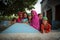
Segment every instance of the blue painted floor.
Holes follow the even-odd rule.
[[[3,33],[35,33],[39,32],[39,31],[30,26],[31,25],[20,23],[16,23],[14,24],[2,32]]]

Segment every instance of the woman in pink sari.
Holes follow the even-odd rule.
[[[23,17],[23,12],[18,11],[20,12],[18,12],[18,17],[17,22],[20,23],[22,21]]]
[[[38,15],[36,11],[34,10],[31,11],[32,19],[30,25],[35,28],[35,29],[40,30],[39,21]]]

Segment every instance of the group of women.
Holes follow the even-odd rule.
[[[39,30],[39,26],[40,28],[39,24],[39,20],[37,12],[34,10],[33,11],[32,9],[31,14],[28,14],[24,12],[20,12],[19,10],[18,15],[18,17],[17,22],[22,23],[20,22],[26,23],[34,27],[35,29]]]
[[[28,24],[39,31],[42,30],[42,32],[44,32],[44,29],[46,31],[45,29],[49,29],[47,31],[50,31],[51,27],[49,23],[49,27],[48,26],[43,28],[42,23],[44,24],[44,23],[48,23],[46,22],[47,21],[47,18],[46,17],[44,17],[44,22],[42,22],[42,14],[37,14],[37,12],[35,10],[32,10],[30,14],[28,14],[24,12],[20,12],[20,11],[18,12],[18,18],[17,19],[16,22],[18,22],[18,23],[25,23]],[[46,20],[46,21],[45,20]],[[44,25],[45,26],[45,25]],[[42,26],[42,27],[41,26]]]

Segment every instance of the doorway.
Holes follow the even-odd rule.
[[[47,12],[48,23],[49,22],[52,26],[52,9],[49,9]]]

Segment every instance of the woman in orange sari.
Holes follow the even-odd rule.
[[[44,33],[49,33],[51,30],[51,26],[48,22],[47,19],[48,21],[47,17],[43,17],[42,23],[41,26],[41,32]]]

